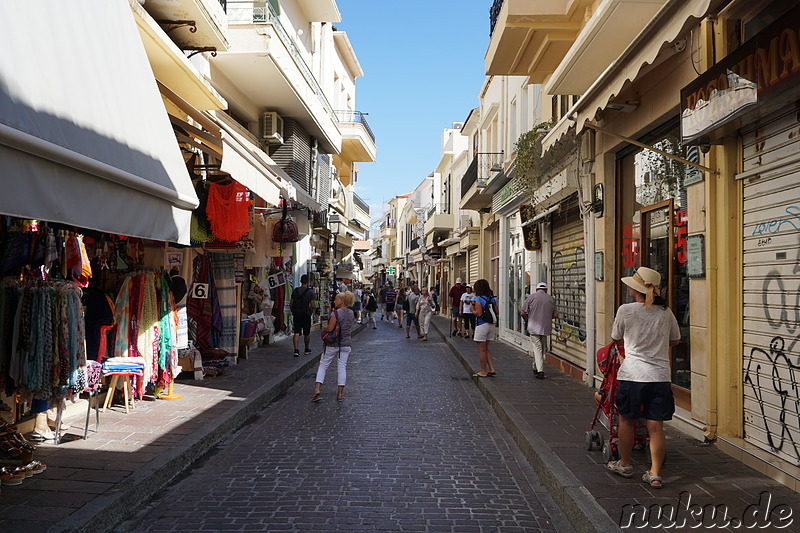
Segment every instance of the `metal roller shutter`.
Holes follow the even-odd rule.
[[[469,251],[469,273],[467,279],[469,284],[474,284],[478,280],[479,270],[479,248],[475,248]]]
[[[768,165],[776,167],[743,179],[743,358],[744,430],[745,440],[795,465],[800,464],[800,419],[797,414],[800,344],[800,224],[800,164],[796,155],[800,149],[800,137],[796,133],[799,123],[795,110],[791,109],[772,117],[770,121],[752,132],[742,132],[744,172]],[[782,158],[787,164],[780,165]]]
[[[460,277],[464,283],[467,283],[467,258],[466,253],[462,253],[454,258],[454,274],[453,283],[455,283],[455,279]]]
[[[551,221],[552,234],[551,281],[551,294],[556,302],[559,318],[554,321],[554,327],[551,339],[551,352],[580,368],[585,368],[586,339],[585,256],[583,223],[580,217],[577,194],[564,202],[560,210],[553,214]]]

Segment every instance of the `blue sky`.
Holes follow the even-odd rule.
[[[367,120],[376,136],[378,154],[376,163],[359,163],[360,171],[356,191],[370,206],[373,220],[380,216],[379,205],[397,195],[411,191],[434,169],[439,159],[442,130],[465,120],[470,110],[478,105],[478,93],[484,78],[484,57],[488,43],[490,0],[337,0],[343,22],[336,24],[338,29],[346,31],[365,75],[356,82],[356,109],[368,114]]]

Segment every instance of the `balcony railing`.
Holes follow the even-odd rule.
[[[274,10],[271,4],[266,0],[226,0],[228,11],[228,23],[246,23],[259,24],[268,23],[273,26],[280,39],[292,56],[298,68],[314,91],[321,104],[333,122],[338,126],[338,120],[336,114],[327,99],[316,78],[307,64],[301,52],[280,21],[279,15]]]
[[[490,36],[492,35],[498,18],[504,2],[504,0],[495,0],[489,10],[490,28]]]
[[[446,203],[440,203],[438,204],[432,204],[428,212],[428,219],[429,219],[436,214],[449,214],[449,205]]]
[[[369,208],[368,204],[361,199],[358,195],[354,193],[353,196],[353,200],[355,205],[360,208],[367,214],[369,214]]]
[[[227,0],[219,0],[219,2],[221,5],[224,11],[227,13]]]
[[[348,123],[359,123],[363,125],[374,144],[375,141],[375,136],[367,122],[366,115],[368,114],[357,111],[336,111],[339,122]]]
[[[502,164],[503,164],[504,152],[484,152],[476,155],[462,178],[461,185],[461,194],[463,198],[469,190],[472,185],[476,184],[478,188],[482,188],[486,187],[492,178],[503,169]]]

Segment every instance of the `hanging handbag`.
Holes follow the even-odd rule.
[[[276,243],[291,243],[299,241],[299,230],[296,222],[288,217],[288,212],[286,202],[283,206],[282,217],[274,224],[272,235],[272,241]]]
[[[334,315],[337,320],[336,324],[332,331],[328,331],[322,330],[321,334],[321,338],[323,342],[326,346],[334,346],[340,343],[341,328],[340,328],[337,310],[334,310]]]

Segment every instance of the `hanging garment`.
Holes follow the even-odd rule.
[[[98,354],[101,338],[101,327],[106,326],[110,326],[114,324],[114,307],[110,300],[104,292],[98,289],[92,288],[84,290],[83,298],[85,306],[85,326],[87,358],[91,360],[99,360]]]
[[[248,190],[244,186],[232,180],[230,184],[225,185],[213,184],[209,185],[207,212],[207,217],[211,224],[212,232],[215,238],[229,242],[233,242],[248,234],[250,228],[248,210],[250,203]]]
[[[238,351],[238,335],[239,325],[237,319],[238,305],[236,299],[235,268],[235,257],[231,254],[211,253],[211,259],[214,282],[216,287],[221,315],[221,326],[219,341],[215,347],[235,355]]]
[[[198,207],[192,213],[190,228],[190,238],[193,243],[203,243],[212,241],[213,237],[209,221],[207,217],[207,206],[208,194],[207,183],[199,180],[195,186],[195,191],[198,197],[199,203]]]
[[[190,340],[193,340],[199,349],[203,349],[214,346],[218,339],[222,325],[218,299],[208,254],[203,254],[196,257],[193,261],[193,284],[201,283],[207,284],[208,288],[204,298],[198,298],[194,291],[190,291],[187,303],[187,314]]]

